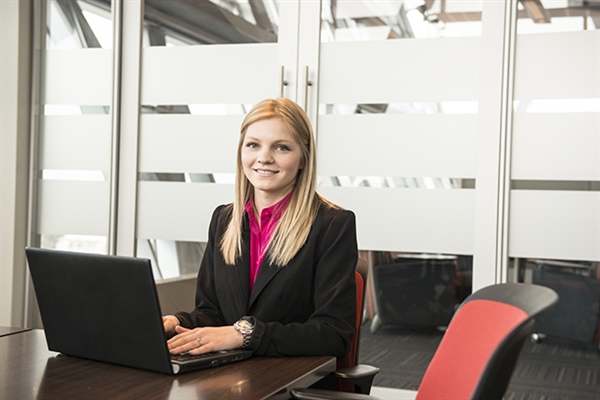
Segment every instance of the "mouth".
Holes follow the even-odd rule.
[[[254,170],[258,175],[263,176],[271,176],[276,174],[278,172],[276,171],[269,170],[263,169],[254,169]]]

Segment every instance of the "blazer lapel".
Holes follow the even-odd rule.
[[[267,285],[270,281],[282,268],[275,265],[269,265],[268,258],[268,254],[263,260],[259,269],[252,292],[250,296],[249,304],[248,306],[250,307],[262,291]]]
[[[236,310],[238,315],[242,316],[246,315],[249,304],[249,280],[250,266],[249,251],[245,251],[248,246],[250,234],[246,218],[244,220],[242,234],[242,250],[241,259],[234,265],[225,265],[224,268],[227,272],[227,276],[230,290]]]

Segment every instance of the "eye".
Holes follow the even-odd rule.
[[[258,144],[254,142],[248,142],[247,144],[246,142],[246,147],[247,147],[251,149],[253,149],[258,148]]]
[[[290,148],[288,146],[281,144],[278,145],[277,144],[275,148],[280,151],[290,151]]]

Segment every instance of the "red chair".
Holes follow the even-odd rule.
[[[469,296],[462,304],[455,314],[431,362],[426,371],[415,399],[464,399],[501,400],[507,388],[516,363],[524,343],[532,331],[535,316],[558,301],[558,295],[551,289],[538,285],[514,283],[505,283],[486,287]],[[294,389],[291,393],[293,398],[303,400],[312,399],[374,399],[368,395],[349,394],[313,389]]]

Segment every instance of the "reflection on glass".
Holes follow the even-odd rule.
[[[147,172],[140,172],[138,179],[140,181],[160,181],[173,182],[196,183],[212,183],[224,185],[235,185],[235,173],[191,173],[187,172],[181,173],[169,173]]]
[[[534,329],[538,338],[545,335],[556,336],[588,342],[593,342],[600,313],[600,275],[597,261],[577,260],[554,260],[531,258],[510,258],[507,280],[514,282],[532,283],[550,287],[559,294],[559,303],[536,318]],[[527,99],[516,99],[513,104],[515,114],[539,114],[528,117],[540,122],[554,114],[555,121],[566,122],[570,129],[553,133],[564,137],[565,142],[577,146],[577,139],[568,140],[575,132],[594,131],[596,125],[577,124],[581,118],[572,115],[586,113],[594,119],[600,110],[600,98],[594,96],[598,92],[578,90],[576,86],[584,87],[588,81],[591,89],[597,81],[597,71],[580,71],[577,75],[578,85],[571,85],[572,75],[555,74],[556,79],[544,80],[543,85],[533,79],[535,69],[553,68],[548,58],[527,58],[527,64],[524,57],[516,59],[515,76],[528,77],[520,82],[522,86],[516,88],[515,93],[519,93],[519,89],[528,87]],[[517,49],[521,43],[546,43],[549,49],[554,49],[552,57],[564,57],[565,46],[550,47],[552,42],[567,38],[586,38],[591,36],[585,30],[597,30],[600,25],[600,4],[596,1],[550,0],[521,0],[518,5],[517,38]],[[598,182],[586,180],[585,176],[576,176],[583,179],[552,180],[544,176],[537,180],[533,174],[530,179],[511,179],[511,191],[528,190],[564,192],[569,191],[598,191]],[[515,118],[513,125],[513,136],[518,137],[527,133],[525,129],[536,129],[523,123],[523,118]],[[558,159],[568,164],[568,157],[561,153],[562,149],[553,151],[545,156],[551,163]],[[598,48],[587,48],[581,44],[573,54],[590,55],[592,60]],[[570,91],[554,93],[554,89],[559,87],[574,88]],[[576,69],[581,62],[573,62],[572,67]],[[563,32],[581,32],[575,34]]]
[[[112,48],[112,31],[111,0],[97,1],[48,0],[46,48],[52,49]]]
[[[332,114],[346,115],[357,114],[478,114],[479,102],[475,101],[443,101],[441,102],[421,102],[366,104],[319,104],[319,115]]]
[[[534,338],[541,339],[550,336],[565,338],[580,341],[586,343],[593,343],[596,339],[598,319],[600,312],[600,274],[599,263],[594,261],[552,260],[528,258],[510,258],[509,272],[516,281],[546,286],[556,291],[560,298],[556,305],[536,318]]]
[[[473,189],[475,186],[475,179],[464,179],[441,177],[394,177],[372,176],[344,176],[340,175],[331,177],[327,176],[317,176],[317,187],[329,187],[334,186],[359,188],[360,187],[383,188],[402,188],[425,189]]]
[[[324,0],[322,7],[322,42],[331,42],[383,40],[409,38],[427,38],[481,36],[481,14],[483,1],[438,0],[428,1],[414,1],[406,0],[386,1]]]
[[[178,46],[212,44],[254,43],[270,43],[277,42],[279,22],[278,2],[274,0],[251,1],[235,0],[188,1],[180,0],[145,0],[144,46]]]
[[[141,105],[141,114],[179,114],[202,115],[244,115],[252,108],[253,104],[191,104],[187,105]]]
[[[599,29],[600,25],[600,7],[597,1],[548,0],[521,0],[518,4],[518,19],[517,34],[532,33],[561,32],[591,30]]]
[[[380,326],[442,327],[447,326],[456,308],[472,291],[472,255],[459,255],[373,251],[361,251],[359,256],[367,261],[373,289],[371,298],[365,301],[373,303],[374,307],[370,307],[368,302],[366,307],[372,314],[368,316],[371,321],[371,332],[375,332]]]
[[[206,242],[189,242],[158,239],[137,239],[137,257],[147,258],[151,260],[155,279],[159,280],[175,278],[187,275],[196,275],[206,248]]]
[[[70,234],[62,235],[51,235],[47,234],[45,235],[41,235],[41,242],[40,246],[44,248],[87,253],[97,253],[101,254],[106,252],[107,240],[105,236],[81,235]]]

